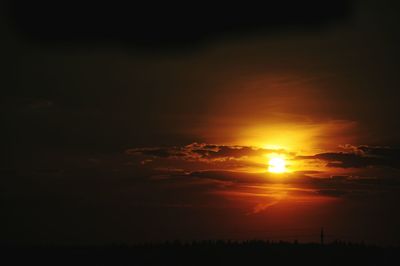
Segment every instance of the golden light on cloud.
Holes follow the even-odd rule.
[[[340,121],[330,121],[317,123],[300,123],[273,123],[266,125],[250,126],[246,128],[239,129],[236,135],[237,139],[233,142],[241,145],[257,147],[274,150],[284,150],[288,152],[292,152],[305,155],[310,155],[328,150],[333,150],[337,149],[339,143],[350,143],[354,142],[353,136],[354,136],[355,123],[351,121]]]
[[[271,155],[268,164],[268,171],[272,173],[283,173],[287,172],[286,163],[286,161],[284,157],[280,155]]]

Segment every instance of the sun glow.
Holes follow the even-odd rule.
[[[270,157],[268,164],[268,171],[272,173],[282,173],[287,172],[286,165],[286,161],[284,157],[283,156],[275,155]]]

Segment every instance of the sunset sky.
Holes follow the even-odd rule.
[[[29,4],[2,4],[0,19],[2,77],[1,81],[2,146],[0,170],[1,224],[0,243],[129,243],[208,239],[258,239],[319,241],[320,228],[324,226],[327,241],[338,239],[383,244],[400,244],[400,91],[400,28],[399,5],[392,1],[370,0],[366,1],[305,1],[290,7],[288,3],[274,4],[263,10],[254,6],[198,7],[203,16],[196,15],[193,10],[181,13],[172,8],[151,12],[143,6],[126,9],[119,6],[97,7],[71,4],[60,8],[41,1]],[[280,171],[270,171],[276,162],[283,164]]]

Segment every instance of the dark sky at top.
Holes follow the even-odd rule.
[[[223,34],[247,34],[251,32],[259,32],[265,34],[269,32],[284,30],[290,28],[307,29],[324,27],[330,23],[350,17],[354,6],[351,1],[328,1],[324,3],[309,0],[300,2],[286,1],[270,1],[263,3],[208,3],[203,1],[193,2],[189,5],[172,1],[167,3],[157,4],[145,2],[129,3],[113,3],[107,2],[94,4],[86,2],[63,1],[58,3],[50,1],[38,1],[27,4],[16,1],[10,5],[11,21],[19,32],[27,37],[39,41],[80,42],[100,43],[118,41],[125,42],[131,45],[138,45],[144,48],[155,47],[162,49],[194,45],[198,42],[205,41]]]
[[[70,242],[74,243],[156,241],[175,238],[222,237],[250,238],[259,236],[256,232],[267,232],[283,238],[291,230],[300,230],[302,234],[326,224],[338,236],[381,243],[397,243],[399,215],[394,211],[399,200],[400,124],[399,95],[400,39],[399,4],[395,1],[280,1],[262,3],[210,3],[199,1],[184,4],[171,3],[137,3],[125,4],[112,1],[94,4],[71,1],[11,1],[0,5],[1,89],[2,135],[0,194],[4,205],[1,232],[4,242]],[[284,153],[303,165],[284,185],[295,189],[282,191],[271,177],[264,177],[242,169],[265,167],[247,158],[270,152],[269,147],[252,147],[269,143],[267,139],[280,140],[279,135],[284,135],[287,146]],[[261,185],[266,187],[264,192],[257,191]]]

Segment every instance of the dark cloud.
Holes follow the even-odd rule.
[[[340,152],[338,153],[333,152],[329,153],[322,153],[311,156],[298,156],[297,159],[316,159],[321,160],[327,162],[326,166],[331,167],[349,168],[354,167],[366,167],[374,164],[375,160],[375,158],[371,158],[358,155],[359,154],[347,153]]]
[[[172,148],[171,149],[165,148],[138,148],[136,149],[130,149],[126,151],[126,154],[132,155],[139,154],[147,156],[162,158],[179,157],[184,156],[185,154],[176,149]]]
[[[271,152],[288,153],[284,150],[273,150],[247,146],[234,145],[234,146],[199,143],[196,142],[185,146],[177,147],[179,146],[167,147],[156,147],[134,148],[126,150],[125,153],[129,155],[138,155],[149,156],[157,158],[178,158],[187,160],[212,161],[220,160],[221,161],[233,159],[239,159],[252,156],[259,156]]]
[[[300,160],[304,160],[315,159],[327,162],[326,167],[351,168],[378,167],[389,167],[398,169],[400,166],[400,150],[396,148],[384,147],[364,146],[354,146],[348,145],[344,147],[350,151],[342,152],[332,152],[320,153],[315,155],[309,156],[297,156],[296,158]]]
[[[367,155],[372,156],[390,157],[393,158],[395,157],[400,158],[400,149],[396,148],[387,147],[383,146],[371,146],[361,145],[363,146],[358,146],[357,149]]]

